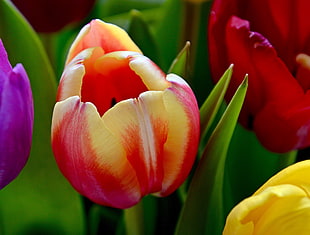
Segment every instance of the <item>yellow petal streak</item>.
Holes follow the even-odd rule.
[[[162,162],[163,146],[166,140],[167,130],[168,125],[165,108],[163,103],[162,92],[158,91],[150,91],[142,93],[137,99],[130,99],[120,102],[117,104],[103,115],[103,120],[106,126],[121,139],[129,160],[135,169],[141,188],[143,194],[147,194],[151,192],[159,191],[161,188],[161,183],[163,175]]]
[[[170,83],[166,80],[166,75],[162,71],[156,64],[146,57],[142,55],[136,55],[131,61],[129,64],[130,68],[138,75],[139,75],[143,82],[149,90],[154,90],[161,91],[169,87]]]
[[[57,100],[63,100],[69,97],[78,95],[79,96],[81,95],[81,91],[82,79],[85,73],[84,61],[88,58],[90,58],[93,52],[93,48],[91,48],[83,51],[76,56],[70,63],[66,65],[60,81],[59,87],[58,89]]]
[[[65,149],[69,159],[62,159],[65,155],[59,156],[55,155],[57,161],[64,161],[68,163],[59,164],[63,173],[77,189],[81,193],[98,203],[118,207],[125,207],[133,205],[139,201],[141,197],[139,186],[134,169],[128,161],[126,157],[126,153],[119,135],[112,133],[102,120],[93,104],[89,103],[81,103],[78,97],[70,97],[64,101],[56,103],[54,110],[52,129],[54,142],[57,134],[62,141],[55,144],[61,144],[60,149]]]
[[[151,172],[151,168],[156,168],[157,164],[157,153],[155,143],[155,138],[153,126],[152,121],[147,108],[146,103],[144,103],[144,100],[141,96],[139,100],[134,100],[134,108],[137,116],[137,120],[139,124],[140,132],[142,143],[143,155],[145,159],[145,163],[147,168],[147,172]]]
[[[93,20],[82,29],[72,44],[67,57],[67,63],[75,57],[78,53],[87,48],[97,47],[101,47],[105,53],[109,53],[115,51],[132,51],[137,52],[143,54],[140,50],[125,31],[121,28],[113,24],[106,23],[98,19]]]
[[[70,63],[71,60],[79,53],[84,49],[87,49],[85,48],[80,47],[82,46],[78,46],[82,40],[89,32],[90,28],[90,24],[87,24],[82,28],[73,42],[71,46],[68,54],[66,60],[66,64]]]
[[[192,166],[192,161],[187,162],[189,166],[183,166],[187,160],[186,158],[187,154],[186,150],[188,145],[190,141],[188,134],[190,125],[185,105],[175,93],[175,90],[171,89],[164,90],[164,100],[165,108],[167,111],[167,117],[169,124],[169,130],[165,146],[164,151],[165,152],[163,161],[165,162],[164,166],[164,170],[165,174],[163,182],[163,195],[169,194],[176,189],[176,186],[184,180]],[[178,76],[170,74],[167,79]],[[175,182],[177,184],[173,188],[169,189]],[[194,125],[196,123],[191,123]],[[170,190],[167,192],[165,191]]]

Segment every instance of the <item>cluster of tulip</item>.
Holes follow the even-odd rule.
[[[310,26],[307,22],[307,10],[310,6],[306,0],[270,1],[214,0],[210,9],[207,34],[211,75],[216,85],[204,103],[200,105],[190,83],[185,81],[181,76],[188,59],[186,46],[174,62],[178,64],[166,73],[141,51],[124,29],[98,19],[92,20],[83,27],[73,41],[66,56],[65,66],[60,79],[50,121],[51,131],[51,148],[60,172],[80,195],[101,206],[123,209],[133,208],[149,194],[164,198],[178,191],[185,190],[182,210],[176,228],[176,234],[192,233],[233,234],[308,234],[310,230],[307,220],[310,216],[310,159],[296,163],[295,158],[286,163],[283,169],[272,177],[253,194],[247,198],[231,199],[231,203],[224,206],[230,195],[225,195],[225,162],[231,137],[238,118],[241,125],[253,132],[264,149],[274,153],[294,153],[310,146],[309,80],[310,70],[309,43]],[[35,135],[41,135],[32,128],[36,121],[36,103],[38,99],[36,81],[32,80],[20,63],[12,69],[5,47],[7,43],[0,41],[0,190],[17,177],[27,163]],[[63,12],[57,12],[65,18],[50,22],[52,11],[41,1],[29,1],[45,10],[32,15],[31,4],[16,0],[14,4],[23,12],[36,31],[42,33],[58,31],[68,24],[84,19],[96,1],[63,1],[76,8],[73,15],[67,14],[67,6],[62,7]],[[220,117],[214,130],[210,130],[224,97],[227,102],[226,110]],[[0,3],[0,12],[14,12],[13,17],[18,13],[7,0]],[[0,24],[0,38],[5,38],[10,24]],[[202,6],[204,1],[189,2],[195,6]],[[27,24],[24,18],[18,18],[23,24]],[[133,234],[140,229],[135,228]]]

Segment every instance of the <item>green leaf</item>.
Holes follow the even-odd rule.
[[[182,210],[176,230],[176,235],[187,234],[210,234],[214,235],[221,234],[225,220],[223,195],[225,164],[228,147],[244,100],[247,88],[247,77],[239,87],[215,129],[214,130],[206,146],[201,159],[195,172],[189,189],[187,198]]]
[[[2,0],[0,3],[0,36],[7,50],[11,62],[13,66],[17,63],[22,63],[27,71],[30,80],[33,93],[35,112],[33,139],[31,154],[27,164],[17,179],[0,191],[0,219],[2,234],[71,234],[82,234],[84,228],[80,198],[60,173],[54,159],[50,144],[50,131],[52,110],[55,102],[56,85],[54,73],[47,58],[46,54],[39,39],[33,30],[15,8],[9,0]]]
[[[129,11],[132,9],[142,10],[154,8],[158,7],[166,0],[146,0],[148,1],[142,0],[117,0],[119,1],[111,0],[103,0],[101,1],[96,1],[96,4],[94,8],[92,16],[95,17],[103,18],[104,17],[118,15]]]
[[[172,63],[168,71],[168,73],[174,73],[182,77],[186,80],[188,78],[189,74],[189,60],[190,46],[190,42],[186,42],[184,47],[177,56]]]
[[[178,45],[183,45],[186,41],[190,41],[191,45],[191,50],[189,62],[190,66],[190,75],[188,81],[196,95],[199,106],[201,106],[214,86],[212,79],[210,79],[209,61],[208,54],[208,39],[207,34],[208,22],[210,11],[212,1],[199,1],[186,0],[182,1],[177,1],[182,3],[180,11],[181,11],[181,18],[170,18],[180,23],[179,40],[175,43]]]
[[[222,103],[228,87],[231,77],[233,69],[233,65],[231,65],[225,72],[211,92],[203,104],[200,109],[201,133],[202,136],[206,135],[205,134],[209,129]]]
[[[295,162],[296,156],[296,151],[283,154],[273,153],[265,149],[259,142],[254,132],[247,130],[239,124],[236,127],[228,152],[225,176],[231,189],[229,193],[231,200],[231,205],[227,204],[228,211],[239,202],[253,193],[272,176],[285,167]]]
[[[130,14],[131,17],[129,22],[128,33],[131,37],[133,41],[137,44],[142,51],[144,55],[148,57],[156,63],[158,64],[159,63],[159,59],[157,45],[155,41],[154,36],[150,29],[141,12],[136,10],[132,10],[131,9]]]
[[[176,0],[166,0],[162,6],[161,11],[157,16],[160,21],[156,26],[154,30],[155,34],[155,39],[158,44],[161,61],[160,67],[165,71],[167,71],[175,57],[184,44],[184,42],[180,42],[181,29],[182,11],[182,1]]]

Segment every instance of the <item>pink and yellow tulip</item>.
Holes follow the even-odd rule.
[[[257,235],[274,234],[289,235],[293,234],[304,235],[309,234],[310,228],[309,222],[310,216],[310,160],[297,163],[283,170],[269,180],[252,196],[244,200],[235,207],[228,215],[223,235]]]
[[[199,111],[195,97],[191,89],[183,79],[174,74],[166,74],[148,58],[144,56],[125,31],[114,25],[105,23],[99,20],[93,20],[83,28],[72,45],[67,58],[67,62],[58,89],[57,102],[54,109],[52,127],[52,145],[57,164],[64,175],[76,190],[96,203],[117,208],[127,208],[139,202],[142,197],[148,194],[155,194],[159,196],[167,196],[177,189],[187,176],[193,164],[197,150],[199,139]]]

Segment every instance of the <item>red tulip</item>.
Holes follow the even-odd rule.
[[[210,61],[213,78],[215,82],[230,64],[234,64],[234,72],[229,90],[228,98],[232,96],[233,92],[242,80],[245,74],[249,74],[249,86],[247,95],[240,119],[243,125],[254,130],[262,144],[268,149],[275,152],[285,152],[310,146],[310,95],[308,91],[310,87],[310,45],[310,25],[308,21],[308,11],[310,7],[310,2],[305,0],[288,0],[284,1],[276,0],[262,0],[258,1],[250,0],[214,0],[209,21],[209,39]]]
[[[66,66],[59,85],[57,103],[54,109],[52,127],[52,146],[56,160],[61,171],[77,191],[98,204],[121,208],[126,208],[138,203],[143,196],[154,193],[160,196],[166,196],[175,191],[186,178],[193,164],[197,150],[199,138],[199,112],[195,97],[192,91],[183,79],[174,74],[165,74],[149,59],[142,55],[138,47],[134,44],[126,33],[115,25],[107,24],[98,20],[94,20],[83,28],[70,49]]]
[[[90,12],[96,0],[54,0],[50,1],[46,0],[11,0],[15,5],[27,19],[37,32],[47,33],[56,32],[60,30],[68,24],[78,22],[83,20]]]

